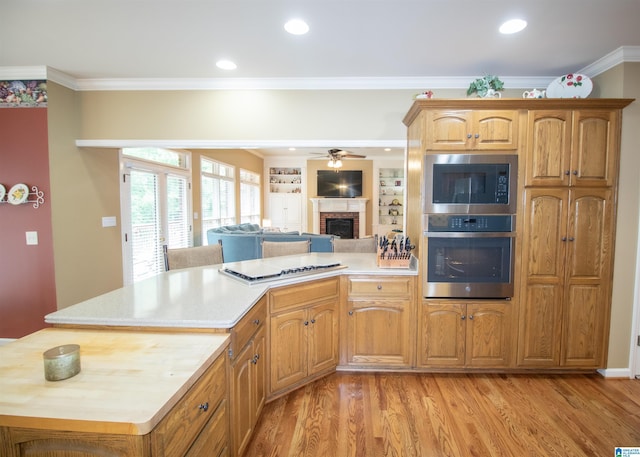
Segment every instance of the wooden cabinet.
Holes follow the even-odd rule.
[[[302,231],[302,198],[301,194],[295,193],[273,193],[269,195],[269,215],[272,227],[280,229],[282,231]]]
[[[517,110],[429,110],[426,117],[426,149],[439,151],[454,150],[506,150],[518,148],[518,127],[519,119]]]
[[[415,307],[414,302],[416,282],[414,276],[349,276],[342,279],[346,284],[346,299],[343,322],[345,338],[343,345],[342,364],[347,366],[368,367],[384,367],[407,368],[412,366],[415,343]]]
[[[282,394],[334,370],[338,360],[338,329],[339,277],[311,281],[301,284],[273,289],[269,293],[270,319],[270,368],[269,397]]]
[[[230,416],[232,449],[231,456],[241,456],[250,439],[266,399],[266,338],[267,298],[263,297],[236,326],[232,329],[230,353],[231,361],[230,378]]]
[[[605,188],[533,188],[525,190],[524,237],[522,265],[522,285],[519,329],[518,362],[519,366],[534,366],[592,368],[604,366],[606,341],[608,335],[613,244],[613,227],[614,203],[611,189]]]
[[[420,311],[418,351],[418,365],[422,367],[460,367],[505,368],[510,365],[512,336],[512,305],[510,301],[471,302],[423,300]]]
[[[618,112],[609,110],[533,110],[528,113],[528,133],[529,141],[526,149],[525,176],[525,186],[559,186],[608,187],[613,185],[617,175],[618,137]]]
[[[220,457],[229,455],[228,411],[226,390],[227,380],[226,376],[227,364],[226,354],[219,356],[194,385],[183,396],[150,433],[144,435],[62,431],[15,427],[0,427],[0,455],[7,457],[94,457],[98,455],[106,457],[165,457],[174,456],[197,457],[211,456]]]

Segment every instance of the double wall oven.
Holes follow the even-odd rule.
[[[509,298],[513,296],[514,288],[513,279],[514,271],[515,224],[517,177],[517,156],[512,154],[434,154],[425,156],[424,181],[424,235],[423,245],[426,253],[422,255],[423,279],[423,293],[424,297],[459,298]]]

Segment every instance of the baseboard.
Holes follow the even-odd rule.
[[[0,338],[0,346],[4,345],[5,344],[9,343],[13,341],[15,341],[15,339],[7,338]]]
[[[627,379],[634,378],[631,374],[631,370],[628,368],[617,368],[615,369],[601,369],[597,370],[603,377],[608,378],[623,378]]]

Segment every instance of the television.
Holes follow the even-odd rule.
[[[322,197],[347,198],[359,197],[362,196],[362,170],[317,170],[317,196]]]

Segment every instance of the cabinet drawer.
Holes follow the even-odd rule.
[[[228,455],[229,442],[228,437],[228,427],[227,404],[224,400],[218,408],[189,451],[185,457],[217,457],[223,455]]]
[[[331,278],[313,281],[292,286],[288,286],[273,290],[269,292],[271,313],[299,307],[321,300],[338,297],[339,293],[339,276]]]
[[[376,298],[377,297],[407,298],[411,297],[414,282],[412,277],[350,277],[348,280],[348,294],[349,298],[364,296]]]
[[[267,297],[262,297],[247,314],[240,321],[231,331],[231,349],[230,353],[232,359],[241,352],[244,347],[262,324],[266,321],[267,313]]]
[[[172,457],[184,455],[207,422],[211,418],[221,401],[225,398],[226,386],[226,359],[224,355],[217,358],[210,368],[206,371],[197,383],[183,396],[152,433],[151,441],[154,456]]]

